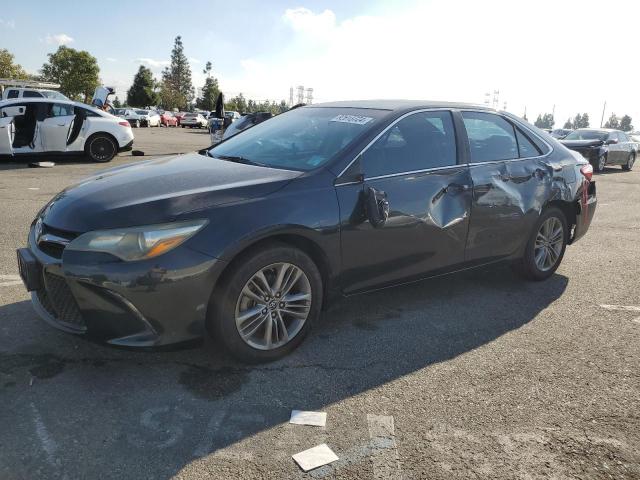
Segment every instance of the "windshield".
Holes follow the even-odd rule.
[[[605,132],[596,130],[579,130],[569,133],[563,140],[600,140],[604,141],[607,137],[609,133]]]
[[[386,115],[389,111],[369,109],[306,107],[296,109],[270,119],[230,138],[209,151],[210,155],[216,157],[230,157],[241,158],[249,162],[276,168],[305,171],[313,169],[329,161],[334,155],[347,146],[360,134],[372,127],[377,121]]]
[[[193,113],[188,113],[184,116],[187,117],[197,117],[197,114]]]
[[[61,100],[70,100],[69,98],[59,92],[55,91],[51,91],[43,90],[44,91],[40,91],[40,92],[44,97],[52,99]]]

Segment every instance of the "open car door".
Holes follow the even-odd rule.
[[[13,155],[13,150],[12,146],[15,134],[15,130],[13,121],[13,117],[5,117],[0,119],[0,155]]]
[[[76,116],[74,115],[63,115],[59,116],[53,116],[44,119],[41,124],[40,134],[42,139],[42,148],[44,152],[65,152],[67,148],[67,141],[73,127]]]

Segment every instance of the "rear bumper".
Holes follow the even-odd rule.
[[[581,190],[576,210],[576,224],[573,235],[569,242],[570,244],[574,243],[582,237],[588,230],[591,224],[597,205],[596,184],[595,180],[588,183],[588,188],[586,196],[582,190]]]
[[[115,261],[84,252],[63,251],[62,258],[55,258],[36,247],[31,231],[28,249],[37,262],[38,281],[30,284],[38,286],[31,294],[34,309],[44,321],[58,329],[85,337],[90,340],[122,347],[142,348],[157,347],[192,341],[202,337],[211,293],[225,263],[190,249],[185,244],[152,261],[128,262]]]
[[[132,150],[133,146],[134,140],[131,140],[130,142],[123,146],[119,148],[119,152],[129,151]]]

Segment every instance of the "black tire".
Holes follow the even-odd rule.
[[[91,136],[85,143],[85,154],[92,160],[99,163],[105,163],[110,161],[118,154],[118,146],[115,140],[109,134],[98,133]]]
[[[599,173],[603,171],[607,161],[607,159],[606,155],[600,155],[592,164],[594,172]]]
[[[559,209],[555,207],[551,207],[544,210],[537,221],[525,248],[524,256],[513,264],[515,271],[526,279],[537,281],[545,280],[555,273],[563,258],[567,244],[569,232],[566,219],[564,213]],[[559,254],[554,264],[549,268],[544,270],[539,267],[536,261],[535,254],[535,249],[536,239],[543,224],[552,217],[557,218],[562,226],[563,233],[562,236],[562,246]]]
[[[235,261],[231,271],[226,272],[220,287],[213,294],[208,308],[207,329],[214,340],[222,345],[224,349],[239,360],[250,363],[268,362],[283,357],[298,347],[320,315],[323,295],[322,279],[317,266],[307,254],[296,248],[279,243],[271,243],[242,256]],[[301,329],[285,345],[269,350],[261,350],[250,345],[243,340],[236,326],[236,309],[242,290],[249,280],[260,270],[275,263],[290,263],[303,271],[309,281],[312,297],[308,315]]]
[[[626,164],[622,165],[622,170],[627,171],[631,171],[635,162],[636,154],[632,152],[629,156]]]

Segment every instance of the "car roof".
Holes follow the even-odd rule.
[[[41,97],[30,97],[26,98],[22,97],[23,98],[16,98],[8,99],[0,101],[0,105],[4,105],[12,103],[22,103],[26,102],[45,103],[52,103],[65,104],[84,107],[91,107],[93,106],[84,103],[68,100],[47,98]]]
[[[495,111],[495,109],[482,105],[469,103],[451,102],[423,100],[359,100],[355,101],[340,101],[308,105],[304,108],[327,108],[331,107],[342,108],[376,109],[393,111],[426,108],[470,108],[491,111]]]

